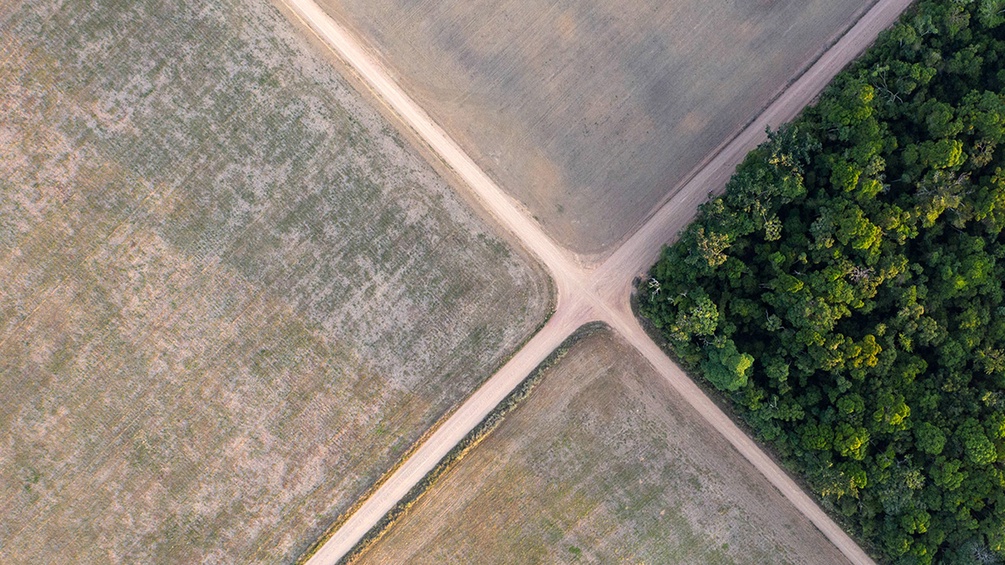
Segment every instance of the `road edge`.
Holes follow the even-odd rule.
[[[355,563],[364,553],[378,542],[441,478],[459,463],[503,422],[508,414],[520,406],[542,380],[548,370],[558,364],[575,344],[590,336],[610,329],[606,323],[594,321],[586,323],[575,330],[501,401],[417,483],[354,545],[352,549],[337,561],[337,565],[349,565]],[[296,565],[303,565],[322,547],[337,527],[333,527],[320,538],[296,561]]]
[[[745,122],[725,138],[722,143],[715,147],[696,165],[683,176],[681,181],[671,186],[665,195],[634,225],[622,236],[599,251],[582,253],[574,251],[578,259],[584,264],[597,267],[604,263],[619,250],[668,203],[737,138],[741,136],[754,123],[780,98],[861,21],[870,13],[881,0],[871,0],[848,20],[848,24],[829,38],[826,44],[800,67],[796,69],[790,78]],[[851,60],[844,68],[853,64],[873,44],[869,44],[856,58]],[[815,97],[800,113],[815,102]]]

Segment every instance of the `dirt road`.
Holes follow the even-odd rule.
[[[307,562],[311,564],[335,563],[459,441],[572,332],[584,323],[602,320],[635,346],[690,404],[854,563],[873,563],[863,550],[839,527],[657,347],[644,332],[628,307],[632,279],[655,261],[661,247],[691,220],[697,208],[710,192],[721,191],[737,163],[764,138],[764,129],[790,120],[817,95],[836,73],[869,45],[910,4],[910,0],[881,0],[846,34],[754,121],[676,191],[675,195],[601,265],[584,269],[575,256],[552,241],[519,204],[503,192],[441,128],[405,93],[344,28],[332,20],[311,0],[282,0],[298,17],[353,69],[381,102],[418,135],[446,165],[455,171],[486,210],[549,269],[558,290],[557,310],[547,325],[476,392],[412,454]]]

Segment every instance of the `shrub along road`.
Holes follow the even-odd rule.
[[[286,5],[361,78],[377,99],[418,135],[440,159],[460,177],[484,208],[548,268],[557,288],[557,310],[546,325],[396,469],[315,553],[308,562],[312,564],[334,563],[341,558],[430,470],[515,387],[579,326],[592,321],[603,321],[646,356],[648,360],[694,408],[833,542],[852,563],[872,563],[867,554],[680,370],[647,335],[633,315],[629,303],[633,279],[656,261],[661,247],[685,227],[710,192],[720,192],[737,164],[765,137],[765,127],[776,128],[797,115],[823,89],[838,72],[861,52],[910,5],[910,0],[879,0],[848,32],[786,90],[767,109],[679,187],[671,199],[601,265],[582,265],[574,254],[554,243],[518,203],[504,193],[440,127],[402,91],[389,75],[344,28],[331,19],[311,0],[283,0]]]

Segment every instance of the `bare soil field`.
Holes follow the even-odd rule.
[[[0,386],[0,563],[219,563],[292,561],[432,424],[490,374],[543,321],[552,295],[546,277],[460,201],[268,3],[248,0],[201,3],[46,0],[0,6]]]
[[[534,392],[496,430],[439,481],[359,562],[364,563],[663,563],[765,563],[832,564],[845,562],[838,550],[712,429],[652,370],[642,357],[606,330],[576,343],[557,365],[548,370]]]
[[[542,0],[473,0],[459,3],[430,0],[319,0],[319,4],[365,39],[407,91],[497,182],[528,207],[549,233],[565,246],[585,255],[599,255],[633,231],[706,156],[756,115],[802,69],[869,6],[873,0],[631,0],[627,2]]]

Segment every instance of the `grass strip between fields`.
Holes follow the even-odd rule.
[[[571,335],[543,361],[474,428],[418,483],[376,524],[369,531],[352,549],[338,561],[339,565],[351,564],[382,538],[385,533],[445,474],[457,464],[474,448],[503,422],[506,416],[520,404],[542,380],[546,371],[557,364],[576,343],[607,328],[603,322],[592,322],[582,326]],[[346,512],[343,517],[337,522],[304,553],[296,564],[304,564],[338,528],[352,512]],[[399,462],[404,462],[422,441],[419,441]],[[433,426],[423,437],[424,440],[437,426]],[[353,508],[357,507],[368,497],[364,496]],[[397,466],[384,475],[391,476]],[[379,486],[379,482],[371,489],[371,493]]]
[[[325,530],[296,561],[294,565],[304,565],[331,537],[415,452],[429,437],[463,405],[462,401],[445,413],[419,437],[381,477]],[[523,396],[515,400],[510,397],[524,389],[526,384],[541,371],[558,361],[553,357],[560,352],[563,354],[580,339],[597,331],[593,324],[587,324],[572,335],[527,378],[488,415],[457,447],[470,441],[471,435],[477,431],[505,405],[510,402],[513,406],[523,399],[533,386],[527,387]],[[555,312],[555,288],[550,284],[551,306],[547,316],[510,355],[500,361],[490,374],[494,374],[504,365],[545,326]],[[416,500],[435,480],[443,471],[432,477],[446,461],[455,455],[453,450],[402,500]],[[382,524],[387,523],[370,543],[376,542],[379,538],[393,523],[397,516],[389,522],[387,518],[398,510],[398,505],[362,539],[369,539]],[[356,556],[362,553],[362,549],[357,549],[362,544],[362,540],[348,555]],[[482,437],[495,428],[496,424],[484,432]],[[419,493],[413,492],[423,485],[427,485]],[[471,447],[480,441],[480,436]],[[344,557],[339,563],[347,562]],[[455,459],[460,460],[462,454]],[[510,410],[506,409],[503,414]]]

